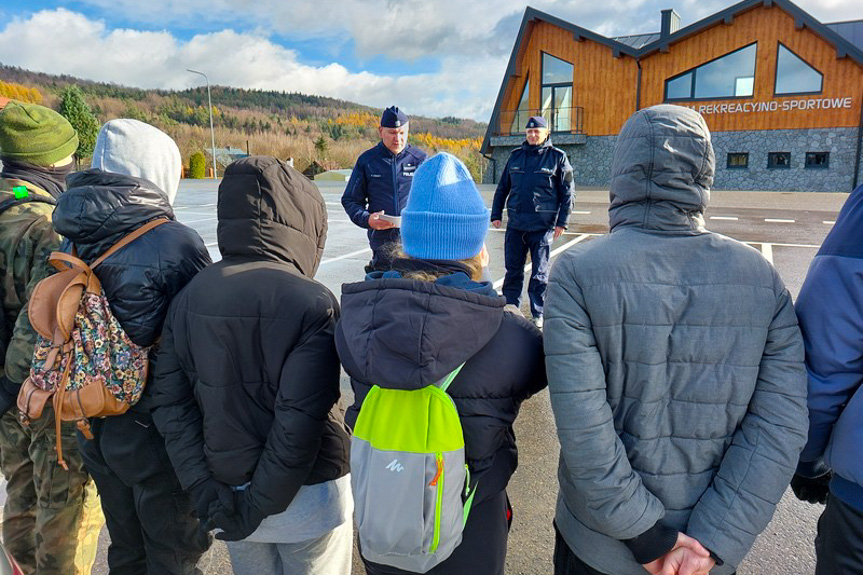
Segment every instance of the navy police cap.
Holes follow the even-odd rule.
[[[383,111],[381,118],[380,126],[387,128],[398,128],[406,125],[409,121],[409,117],[396,106],[391,106]]]
[[[541,116],[532,116],[528,121],[526,125],[526,129],[537,128],[547,128],[547,124],[545,119]]]

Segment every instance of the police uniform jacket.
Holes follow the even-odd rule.
[[[376,146],[366,151],[358,158],[341,201],[349,217],[356,225],[368,229],[369,242],[373,250],[400,239],[398,227],[387,230],[374,230],[369,228],[368,220],[371,213],[382,211],[389,215],[399,216],[406,204],[415,170],[428,157],[425,152],[408,144],[399,154],[394,154],[380,142]]]
[[[565,152],[553,146],[550,138],[538,146],[532,146],[525,141],[521,147],[512,151],[494,195],[491,216],[492,221],[502,219],[504,204],[508,211],[508,227],[524,231],[550,230],[554,227],[566,227],[574,195],[573,171]]]

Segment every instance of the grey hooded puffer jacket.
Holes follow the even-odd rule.
[[[714,158],[709,133],[701,115],[685,108],[663,105],[639,111],[626,123],[619,137],[612,166],[610,235],[569,250],[553,267],[547,302],[544,341],[551,399],[562,447],[559,477],[561,488],[555,521],[570,548],[584,561],[601,572],[619,575],[645,575],[624,541],[641,536],[660,524],[692,535],[725,563],[710,572],[715,575],[731,574],[769,521],[790,479],[806,437],[806,381],[802,341],[789,294],[773,267],[754,249],[703,228],[703,215],[713,178]]]

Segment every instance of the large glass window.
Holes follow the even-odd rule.
[[[748,97],[753,96],[757,44],[751,44],[677,76],[666,80],[666,100],[706,99]]]
[[[520,133],[524,128],[530,116],[529,103],[529,77],[527,77],[518,108],[513,117],[513,120],[510,127],[510,133]]]
[[[573,64],[570,63],[546,53],[542,53],[542,81],[543,85],[549,84],[572,83],[573,79]]]
[[[775,95],[783,95],[813,93],[818,93],[822,91],[823,75],[790,50],[780,43],[778,47],[775,91]]]
[[[571,131],[573,98],[573,76],[574,68],[572,64],[543,52],[542,57],[542,75],[541,114],[547,119],[552,132]]]

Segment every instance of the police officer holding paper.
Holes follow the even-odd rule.
[[[400,243],[399,222],[401,210],[405,207],[415,170],[427,157],[425,152],[408,144],[409,117],[395,105],[383,111],[379,129],[381,141],[374,147],[361,154],[355,165],[341,201],[346,213],[355,224],[368,230],[368,239],[374,255],[366,268],[367,272],[388,270],[392,255],[393,244]]]
[[[508,211],[508,221],[505,238],[505,276],[502,290],[508,304],[520,307],[527,251],[531,253],[532,269],[528,290],[532,320],[537,327],[542,328],[544,299],[548,281],[550,246],[565,230],[574,197],[574,181],[572,168],[564,151],[552,146],[546,121],[541,115],[529,118],[526,127],[526,139],[522,146],[512,151],[494,195],[491,213],[491,224],[500,229],[504,204]]]

